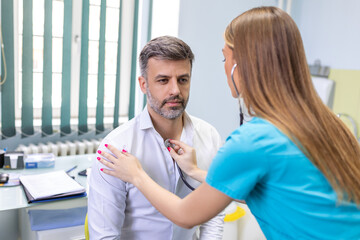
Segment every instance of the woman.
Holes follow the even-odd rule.
[[[253,8],[236,18],[226,27],[223,53],[225,57],[225,70],[233,98],[241,96],[254,118],[249,122],[238,128],[231,134],[213,161],[204,183],[186,198],[181,199],[158,186],[142,169],[136,158],[130,154],[107,146],[117,157],[105,153],[103,157],[110,160],[99,159],[108,168],[100,169],[105,173],[122,179],[135,185],[159,211],[175,223],[183,227],[192,227],[208,220],[225,208],[231,201],[245,199],[267,239],[360,239],[360,149],[359,144],[347,128],[322,102],[313,88],[300,34],[293,20],[283,11],[274,7]],[[199,180],[204,180],[206,173],[196,170],[196,152],[190,147],[175,140],[171,141],[183,150],[180,156],[172,148],[170,154],[183,168],[186,173]]]

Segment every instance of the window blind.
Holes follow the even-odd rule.
[[[131,62],[131,67],[130,88],[129,110],[128,115],[129,115],[129,119],[132,119],[134,117],[135,109],[135,93],[136,77],[136,73],[137,53],[138,31],[138,18],[139,4],[139,0],[134,0],[135,4],[134,8],[133,33],[132,55]]]
[[[3,75],[6,71],[6,81],[1,86],[1,127],[2,139],[8,138],[16,135],[15,122],[15,101],[14,96],[15,90],[14,75],[14,28],[13,30],[14,22],[14,6],[13,1],[1,1],[1,26],[2,34],[1,38],[4,48],[5,62],[2,57],[1,66],[1,72]]]
[[[19,47],[21,70],[16,69],[14,44],[19,38],[14,38],[14,6],[13,1],[2,1],[1,2],[1,23],[4,36],[3,40],[7,66],[7,82],[2,85],[1,118],[1,131],[3,139],[16,135],[15,116],[16,109],[15,100],[15,80],[19,82],[20,93],[21,131],[21,136],[26,138],[35,134],[34,121],[34,115],[40,117],[40,103],[41,105],[41,126],[42,137],[46,137],[58,132],[53,126],[55,113],[60,112],[60,136],[72,135],[71,122],[71,112],[72,102],[78,101],[79,105],[78,116],[78,133],[83,134],[89,132],[88,101],[89,55],[89,28],[94,28],[93,24],[89,26],[91,4],[99,4],[89,2],[92,0],[82,0],[80,55],[78,84],[79,88],[77,99],[71,99],[72,79],[72,67],[77,65],[72,63],[73,39],[76,37],[72,35],[73,15],[73,0],[63,0],[64,11],[63,16],[63,36],[54,34],[55,26],[54,19],[57,9],[53,9],[60,4],[52,0],[44,0],[40,7],[38,1],[30,0],[19,0],[22,5],[21,11],[23,20],[19,23],[23,33],[15,33],[21,39]],[[105,130],[104,119],[106,76],[106,50],[107,46],[106,33],[107,8],[113,10],[119,8],[117,40],[112,38],[111,46],[117,50],[113,58],[116,63],[113,68],[113,73],[114,92],[110,95],[115,97],[113,104],[113,128],[119,126],[120,104],[121,99],[127,104],[127,99],[120,95],[120,86],[122,81],[129,82],[129,92],[129,98],[128,115],[129,119],[134,118],[138,36],[139,0],[126,2],[126,7],[133,11],[132,22],[133,28],[129,30],[122,29],[122,14],[124,6],[123,1],[119,0],[119,6],[114,5],[114,1],[109,1],[110,7],[107,6],[107,0],[101,0],[99,20],[99,39],[98,60],[96,106],[95,129],[98,134]],[[132,37],[131,50],[126,57],[129,61],[124,61],[126,64],[121,64],[122,35]],[[62,36],[62,68],[60,73],[57,69],[59,65],[54,65],[54,58],[57,54],[54,39],[61,39]],[[53,99],[56,83],[61,80],[61,100],[60,109],[54,110],[55,103]],[[34,21],[34,9],[43,8],[44,22]],[[42,50],[40,61],[33,60],[37,43],[34,38],[41,39],[42,48],[38,46],[37,51]],[[148,33],[148,39],[151,39],[152,0],[150,0]],[[37,87],[43,93],[39,103],[34,103],[34,93]],[[43,24],[43,40],[42,33],[37,33],[33,24]],[[127,67],[128,76],[121,79],[121,69]],[[39,72],[42,77],[42,86],[37,85]],[[20,80],[15,79],[15,71],[19,71]],[[6,71],[3,60],[1,65],[2,72]],[[57,81],[54,74],[62,76]]]
[[[121,35],[122,30],[121,23],[122,23],[121,18],[122,20],[122,2],[124,1],[120,1],[119,18],[118,36],[117,55],[116,74],[115,94],[114,105],[114,113],[113,128],[115,128],[119,126],[119,110],[120,92],[120,81],[121,61],[121,39],[122,33]]]
[[[148,28],[147,37],[147,41],[150,41],[152,36],[152,18],[153,4],[153,0],[149,0],[150,2],[149,1],[149,6],[148,23]],[[143,102],[143,107],[145,107],[147,103],[146,95],[145,97],[144,95]]]
[[[79,99],[79,109],[78,124],[78,128],[79,134],[86,133],[88,130],[87,119],[88,115],[87,108],[87,102],[88,76],[88,50],[89,28],[89,0],[83,0],[82,13],[82,18],[81,41],[81,53],[80,72],[80,76]]]
[[[104,131],[104,121],[103,123],[104,115],[104,86],[105,62],[104,64],[105,58],[105,29],[106,21],[105,23],[106,17],[106,0],[102,0],[101,2],[100,15],[100,27],[99,50],[98,73],[97,101],[96,114],[96,133],[100,133]]]
[[[71,99],[70,95],[71,89],[71,47],[72,39],[71,35],[72,31],[72,0],[64,0],[64,14],[63,37],[63,50],[62,73],[62,90],[61,113],[61,117],[60,130],[62,136],[67,135],[71,133],[71,127],[70,123],[71,115],[70,109]]]
[[[30,135],[34,134],[33,119],[33,36],[32,11],[33,7],[32,0],[23,1],[23,41],[22,48],[23,46],[22,63],[22,95],[21,118],[21,129],[22,137],[26,137]]]
[[[43,136],[50,135],[53,133],[52,122],[52,0],[45,0],[44,27],[44,50],[43,57],[44,55],[43,68],[43,89],[42,110],[42,128],[41,126]]]

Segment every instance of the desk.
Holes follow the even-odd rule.
[[[28,232],[29,226],[27,211],[29,209],[60,209],[69,208],[87,205],[87,197],[54,201],[42,203],[34,203],[28,204],[25,194],[21,186],[15,186],[13,187],[0,187],[0,239],[18,239],[19,236],[21,240],[32,239],[31,236],[26,236]],[[55,159],[55,168],[28,169],[14,170],[4,169],[0,169],[1,172],[10,173],[16,173],[24,175],[44,173],[51,171],[64,170],[66,171],[76,165],[79,166],[69,174],[76,177],[75,178],[78,182],[88,190],[87,185],[87,178],[83,176],[79,176],[78,172],[87,168],[90,167],[95,155],[93,154],[87,155],[78,155],[59,157]]]

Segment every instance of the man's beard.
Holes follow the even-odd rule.
[[[149,89],[147,87],[146,91],[147,93],[148,103],[153,110],[164,118],[173,120],[181,116],[185,109],[188,101],[188,97],[187,99],[182,98],[178,95],[170,97],[164,100],[160,103],[157,99],[153,98],[153,97]],[[167,109],[163,109],[164,105],[169,101],[173,101],[171,100],[177,100],[180,104],[180,106],[172,107],[171,106],[169,110]]]

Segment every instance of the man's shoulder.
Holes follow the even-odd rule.
[[[191,120],[193,126],[194,132],[194,137],[198,137],[202,139],[207,139],[207,144],[208,144],[212,143],[217,145],[222,144],[222,139],[219,133],[213,125],[212,125],[206,121],[197,117],[190,115],[188,115]]]
[[[211,130],[216,132],[217,133],[218,133],[215,127],[208,122],[204,120],[197,117],[193,116],[189,114],[188,113],[189,118],[190,118],[193,125],[195,129],[204,130]]]
[[[116,128],[111,131],[105,138],[106,139],[113,140],[118,139],[124,136],[128,136],[127,137],[131,136],[135,134],[135,132],[139,130],[139,122],[137,117],[134,118],[122,124]]]

